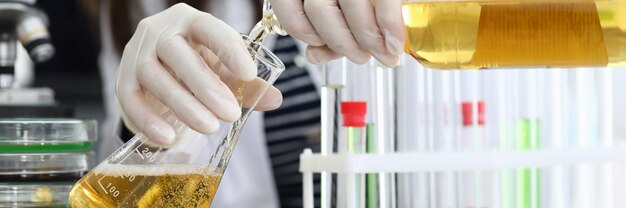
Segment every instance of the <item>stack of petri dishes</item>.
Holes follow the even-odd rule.
[[[0,207],[69,207],[68,196],[73,184],[85,174],[95,164],[95,155],[92,149],[97,139],[97,124],[95,120],[72,119],[8,119],[0,118]]]

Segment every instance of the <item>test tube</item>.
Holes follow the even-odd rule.
[[[372,154],[379,154],[378,139],[378,132],[380,127],[377,122],[377,114],[378,104],[376,100],[377,93],[376,88],[376,79],[377,73],[376,68],[377,64],[375,60],[372,59],[368,64],[367,77],[368,85],[367,89],[369,93],[368,96],[368,104],[367,108],[368,114],[366,115],[367,141],[367,148],[366,152]],[[380,197],[381,187],[379,181],[380,173],[371,173],[366,175],[366,208],[374,208],[381,207]]]
[[[343,126],[346,130],[347,148],[348,153],[359,154],[364,152],[366,145],[366,137],[367,133],[365,120],[365,116],[367,109],[367,102],[361,101],[342,101],[341,106],[341,112],[344,119]],[[365,179],[364,174],[358,174],[350,173],[345,175],[346,183],[346,207],[350,208],[365,207]]]
[[[599,142],[601,147],[611,147],[614,145],[613,126],[613,72],[612,74],[613,68],[608,68],[604,69],[598,69],[594,70],[596,87],[596,93],[598,97],[597,105],[598,129]],[[612,162],[608,162],[600,165],[600,170],[601,172],[598,178],[602,181],[597,183],[599,196],[598,201],[599,207],[623,207],[624,203],[616,206],[615,200],[622,197],[615,197],[615,193],[622,193],[615,190],[615,164]]]
[[[610,69],[610,73],[604,75],[611,77],[612,83],[608,86],[612,92],[608,95],[612,97],[610,104],[604,103],[603,107],[609,106],[612,112],[611,119],[611,129],[610,133],[613,140],[613,146],[618,147],[624,144],[624,130],[626,130],[622,124],[621,119],[625,118],[626,116],[623,105],[625,100],[623,94],[619,89],[622,89],[623,83],[619,83],[626,79],[626,71],[620,68],[613,69]],[[626,178],[622,176],[626,175],[626,166],[624,162],[622,161],[614,163],[614,207],[626,207]],[[608,135],[608,133],[604,135]]]
[[[546,126],[544,129],[546,136],[549,140],[546,144],[552,148],[557,150],[565,148],[566,143],[565,139],[567,126],[565,116],[567,115],[568,103],[566,99],[568,89],[566,84],[567,72],[565,69],[553,69],[548,72],[549,79],[548,88],[549,90],[547,100],[548,105],[546,105],[547,110],[545,122]],[[549,178],[549,197],[544,197],[549,201],[545,207],[562,208],[569,207],[567,204],[567,198],[566,187],[569,183],[566,177],[566,170],[564,166],[556,166],[551,168]]]
[[[574,80],[576,93],[570,97],[576,102],[575,112],[576,118],[576,123],[574,131],[576,140],[575,143],[577,148],[586,148],[590,147],[595,143],[597,138],[594,132],[594,126],[596,126],[595,115],[594,111],[595,107],[595,100],[598,100],[595,96],[594,72],[590,69],[575,69]],[[589,164],[582,164],[575,167],[576,174],[573,203],[574,207],[592,207],[596,205],[594,202],[596,197],[594,188],[595,178],[593,165]]]
[[[434,80],[433,75],[435,72],[426,68],[424,73],[425,81],[424,79],[425,105],[424,109],[426,120],[425,122],[426,136],[424,145],[426,152],[435,152],[435,139],[434,130],[435,118],[436,118],[435,114],[433,98],[434,94],[433,90],[434,86]],[[426,175],[428,182],[428,186],[429,200],[428,198],[429,203],[428,207],[440,207],[440,203],[438,199],[442,194],[438,185],[437,180],[440,174],[436,172],[430,172]]]
[[[506,71],[500,70],[497,75],[498,85],[502,87],[497,92],[499,96],[498,103],[498,108],[497,115],[498,113],[499,145],[500,151],[505,152],[512,151],[515,147],[514,138],[514,133],[512,129],[513,112],[515,111],[516,107],[518,93],[515,87],[517,81],[518,71]],[[500,173],[500,207],[515,207],[515,190],[514,171],[511,169],[503,169]]]
[[[429,151],[434,152],[450,152],[455,150],[455,144],[454,139],[456,134],[453,125],[455,121],[452,119],[454,102],[453,72],[447,71],[435,71],[429,70],[428,82],[428,106],[429,110],[428,114],[429,120],[428,124],[429,142]],[[457,181],[457,173],[452,171],[441,171],[433,174],[434,181],[432,181],[435,189],[433,193],[435,198],[436,207],[456,207],[460,206],[458,198],[458,194],[459,190]]]
[[[598,94],[598,124],[601,146],[606,147],[611,147],[615,144],[613,132],[613,72],[614,68],[609,68],[605,69],[598,69],[594,71],[596,74],[596,87]],[[602,180],[600,193],[601,199],[599,199],[602,207],[622,207],[626,206],[625,204],[621,203],[620,204],[616,203],[620,197],[614,195],[617,193],[623,193],[623,191],[617,190],[616,181],[616,177],[622,177],[615,173],[618,169],[615,163],[609,162],[602,165],[601,169],[602,173],[600,177]]]
[[[462,126],[462,130],[459,136],[459,147],[464,151],[471,152],[484,151],[485,147],[484,111],[485,105],[482,94],[480,78],[481,72],[471,71],[461,73],[462,92],[460,96],[462,99],[456,103],[460,112],[461,118],[455,126]],[[486,174],[481,171],[467,171],[462,173],[459,180],[461,195],[460,193],[461,205],[464,207],[487,207],[487,200],[486,198],[489,193],[488,189],[491,183],[490,178],[485,178]]]
[[[622,68],[616,68],[611,70],[610,74],[613,79],[612,87],[613,91],[612,93],[613,99],[612,106],[613,116],[612,120],[614,123],[612,132],[614,140],[614,145],[617,147],[624,145],[624,141],[626,134],[626,128],[623,124],[626,117],[626,108],[624,107],[626,99],[621,90],[625,85],[624,80],[626,80],[626,71]],[[626,175],[626,163],[619,161],[615,166],[614,180],[615,182],[615,196],[614,198],[615,202],[614,207],[626,207],[626,178],[623,176]]]
[[[426,151],[426,117],[425,100],[426,90],[425,77],[426,69],[411,57],[407,55],[402,55],[401,60],[401,67],[395,69],[396,75],[397,105],[397,136],[398,140],[397,147],[397,152],[417,153]],[[428,177],[428,173],[408,173],[404,174],[398,174],[398,207],[429,207]]]
[[[411,63],[416,65],[417,74],[416,81],[419,87],[416,91],[417,101],[417,127],[416,148],[417,146],[416,152],[428,152],[428,127],[427,129],[428,119],[427,98],[428,84],[426,80],[426,74],[428,70],[419,64],[411,58]],[[413,186],[417,187],[416,194],[417,198],[414,207],[431,207],[435,204],[431,197],[435,194],[429,192],[429,187],[432,185],[429,179],[432,174],[433,173],[423,172],[412,175],[414,176]]]
[[[541,147],[541,114],[539,106],[542,101],[539,89],[544,89],[540,85],[544,83],[540,80],[542,78],[537,69],[530,69],[521,71],[517,85],[520,93],[519,102],[521,105],[518,109],[518,115],[515,122],[516,144],[516,149],[520,151],[537,150]],[[535,167],[518,169],[516,173],[516,195],[517,207],[522,207],[537,208],[541,207],[541,171]]]
[[[418,83],[413,80],[417,71],[410,66],[407,66],[405,55],[402,55],[400,61],[401,67],[396,68],[395,73],[397,96],[397,129],[398,145],[397,152],[410,152],[416,148],[414,144],[417,138],[415,132],[410,129],[417,129],[412,125],[416,124],[415,120],[416,118],[415,107],[411,106],[416,104],[416,96],[414,96],[413,92],[418,89],[417,84]],[[411,173],[397,175],[397,183],[398,193],[397,198],[398,207],[414,207],[414,197],[412,196],[415,187],[413,187]]]
[[[331,147],[326,151],[331,151],[337,154],[346,154],[348,149],[346,133],[346,129],[342,128],[343,118],[340,113],[341,109],[341,102],[346,96],[347,70],[347,59],[343,58],[325,64],[327,81],[328,85],[321,91],[327,91],[327,93],[322,92],[322,102],[329,106],[332,113],[328,115],[323,115],[322,119],[325,121],[334,122],[332,125],[322,125],[326,129],[332,129],[332,132],[322,133],[325,135],[332,136],[332,142],[322,146]],[[321,178],[327,178],[327,180],[321,180],[322,192],[326,191],[330,189],[330,194],[321,193],[322,206],[339,207],[347,207],[347,203],[346,174],[326,174],[322,173]],[[324,99],[324,95],[329,95],[328,99]]]
[[[561,125],[562,125],[562,133],[561,141],[557,141],[565,148],[571,148],[575,147],[575,141],[576,133],[574,130],[576,127],[575,118],[576,120],[576,103],[572,98],[576,91],[573,83],[575,70],[565,70],[561,76],[562,81],[561,86],[562,103],[561,106],[563,113]],[[562,175],[562,184],[561,188],[564,196],[561,200],[561,205],[565,207],[574,207],[575,199],[571,199],[574,197],[575,180],[574,175],[575,177],[574,167],[570,166],[565,166]]]
[[[481,93],[479,98],[484,102],[483,111],[484,122],[483,127],[478,126],[478,131],[482,137],[482,146],[480,147],[480,151],[491,152],[496,152],[499,147],[501,126],[500,115],[498,113],[503,110],[505,106],[500,106],[500,101],[505,99],[500,97],[500,88],[504,88],[502,82],[505,80],[499,80],[498,78],[500,71],[494,70],[489,71],[482,71],[481,75],[479,78],[479,85]],[[487,171],[483,171],[482,177],[483,185],[483,198],[485,207],[500,207],[501,190],[500,189],[500,170],[489,170]],[[480,109],[474,109],[473,107],[473,112],[476,110],[480,113]],[[477,119],[474,123],[479,122]]]
[[[395,140],[395,105],[394,74],[394,70],[383,66],[377,62],[371,60],[370,64],[371,70],[374,70],[375,76],[374,75],[373,89],[375,93],[373,104],[376,107],[373,115],[375,126],[376,150],[378,154],[394,153],[396,147]],[[381,208],[392,207],[397,207],[396,200],[396,182],[394,173],[390,173],[380,172],[378,176],[378,192],[379,190],[378,202]]]
[[[334,152],[337,145],[336,142],[341,131],[340,127],[342,122],[340,114],[340,110],[341,92],[344,86],[344,82],[341,64],[341,61],[336,61],[321,65],[323,79],[323,85],[321,89],[321,132],[321,154],[324,155],[330,154]],[[322,171],[321,176],[320,189],[321,187],[320,206],[323,208],[327,208],[336,207],[336,201],[334,204],[333,200],[336,200],[336,190],[333,189],[333,174]]]
[[[344,118],[344,127],[346,130],[348,142],[348,152],[354,154],[361,154],[366,153],[368,149],[372,152],[376,149],[367,143],[377,142],[370,133],[372,130],[372,123],[369,124],[369,130],[366,119],[367,106],[371,103],[370,94],[371,90],[369,68],[368,64],[359,65],[345,60],[346,85],[345,92],[342,97],[342,115]],[[365,184],[373,186],[371,183],[366,184],[366,174],[357,174],[348,176],[346,188],[348,188],[347,192],[349,200],[346,207],[365,207],[369,201],[365,200],[373,198],[368,198],[366,194],[372,194],[371,192],[367,192],[368,188]],[[355,113],[363,113],[362,117],[357,117],[361,120],[349,122],[345,119],[353,117]],[[360,110],[357,112],[353,111]]]

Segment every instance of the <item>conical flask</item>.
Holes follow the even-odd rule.
[[[181,122],[177,120],[173,114],[165,112],[164,117],[172,123],[177,133],[175,143],[167,147],[158,146],[151,143],[149,138],[140,133],[122,146],[80,180],[73,188],[70,194],[70,203],[73,208],[84,207],[96,208],[101,207],[148,207],[152,208],[167,207],[209,207],[230,158],[233,149],[238,140],[240,132],[247,119],[260,99],[284,70],[284,65],[275,55],[258,43],[248,43],[250,53],[256,62],[257,68],[257,79],[246,83],[241,82],[241,86],[230,86],[235,92],[240,104],[242,112],[241,117],[233,123],[222,122],[219,132],[209,135],[204,135],[191,129]],[[154,99],[149,94],[147,99]]]

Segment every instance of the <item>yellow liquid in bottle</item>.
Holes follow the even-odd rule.
[[[504,67],[580,67],[603,66],[626,66],[626,0],[603,0],[599,1],[581,0],[505,0],[493,1],[447,1],[407,2],[403,3],[403,16],[408,35],[405,50],[424,65],[436,69],[480,69]]]

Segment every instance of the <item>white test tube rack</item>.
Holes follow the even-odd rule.
[[[308,148],[300,156],[300,171],[303,175],[303,196],[304,208],[314,208],[313,173],[378,173],[382,172],[389,173],[408,173],[477,170],[494,170],[524,168],[538,168],[584,164],[597,164],[605,162],[621,162],[626,161],[626,146],[618,146],[615,147],[573,148],[563,149],[545,149],[529,151],[497,151],[414,153],[366,154],[329,154],[325,155],[314,153]]]

